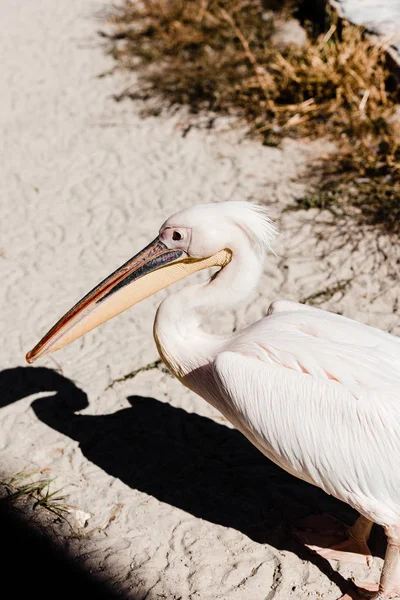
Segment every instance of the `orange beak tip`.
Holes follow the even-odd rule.
[[[28,364],[32,364],[35,360],[35,358],[32,351],[29,351],[26,355],[26,361]]]

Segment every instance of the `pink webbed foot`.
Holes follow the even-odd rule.
[[[355,585],[353,582],[345,595],[341,596],[339,600],[400,600],[400,587],[398,590],[397,588],[390,593],[388,595],[382,592],[379,593],[379,584],[369,583],[362,583]]]
[[[347,592],[347,593],[341,596],[339,600],[371,600],[378,591],[379,586],[378,584],[364,583],[359,584],[361,585],[356,585],[353,583],[351,583]]]
[[[371,565],[373,559],[369,547],[364,539],[354,538],[349,531],[349,527],[336,519],[328,515],[313,515],[302,520],[297,523],[295,528],[292,532],[293,536],[311,551],[327,559],[363,564]]]

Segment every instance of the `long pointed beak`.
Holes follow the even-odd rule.
[[[32,363],[38,358],[51,353],[62,348],[109,319],[160,290],[176,282],[186,276],[199,270],[213,266],[223,266],[229,262],[231,257],[230,251],[223,250],[208,258],[200,259],[189,258],[183,250],[171,250],[157,237],[153,242],[111,274],[86,295],[57,322],[31,351],[27,352],[26,359],[28,363]]]

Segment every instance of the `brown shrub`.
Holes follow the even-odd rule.
[[[254,133],[261,137],[264,144],[277,144],[282,136],[328,136],[337,142],[338,153],[331,157],[322,172],[320,205],[336,202],[353,207],[362,220],[385,228],[388,232],[400,234],[400,148],[390,121],[399,99],[399,89],[386,64],[386,42],[376,43],[364,35],[362,30],[345,22],[339,23],[329,14],[329,29],[315,38],[311,36],[303,47],[292,45],[280,51],[271,43],[276,21],[271,11],[266,10],[267,1],[245,0],[145,0],[141,3],[128,0],[121,6],[114,9],[111,19],[113,30],[111,52],[123,67],[138,70],[147,89],[172,103],[189,105],[193,111],[208,110],[245,117]],[[293,2],[284,2],[281,7],[280,18],[293,10]]]

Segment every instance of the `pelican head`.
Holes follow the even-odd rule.
[[[32,363],[37,359],[60,349],[111,318],[144,299],[193,273],[206,268],[218,266],[222,268],[230,262],[232,256],[239,244],[247,243],[256,253],[262,253],[275,235],[275,229],[265,212],[264,208],[254,204],[232,201],[223,203],[199,205],[181,211],[171,216],[161,227],[158,236],[147,246],[101,282],[67,312],[26,356],[27,363]]]

